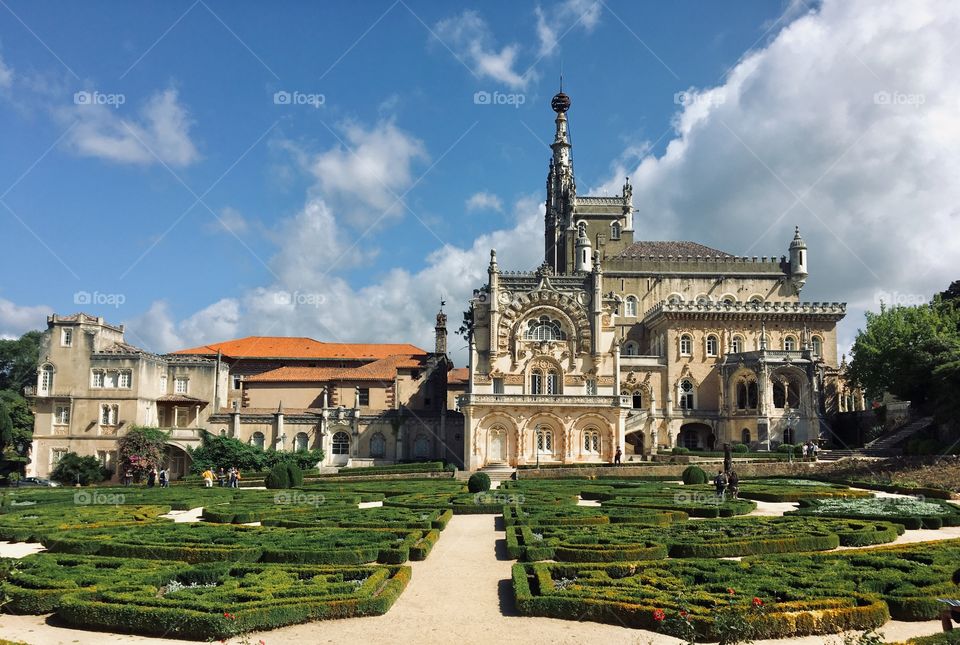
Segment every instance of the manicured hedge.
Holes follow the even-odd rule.
[[[376,508],[340,510],[318,509],[313,512],[298,513],[295,517],[267,519],[263,521],[263,526],[276,526],[288,528],[335,527],[346,528],[436,529],[443,530],[453,515],[453,509],[415,509],[399,507],[374,507]]]
[[[960,526],[960,507],[938,500],[920,500],[909,498],[871,498],[869,499],[845,499],[801,500],[799,509],[784,514],[804,516],[848,518],[867,520],[882,520],[894,522],[902,525],[907,529],[939,529],[945,526]]]
[[[142,582],[136,579],[91,591],[81,591],[65,595],[57,610],[57,617],[73,626],[121,632],[198,640],[225,639],[239,634],[317,620],[385,614],[409,582],[411,570],[406,566],[350,567],[236,564],[228,566],[188,569],[178,576],[177,581],[207,585],[170,592],[170,588]]]
[[[436,461],[434,462],[424,462],[377,467],[354,467],[340,468],[338,473],[330,476],[352,476],[394,474],[412,473],[441,472],[444,468],[443,462]]]
[[[872,497],[871,493],[865,491],[853,490],[846,486],[838,484],[831,484],[813,480],[777,478],[770,479],[742,480],[740,484],[740,496],[747,499],[769,502],[797,502],[804,499],[811,499],[841,497],[846,498],[859,498]]]
[[[39,541],[47,534],[70,530],[150,523],[156,521],[157,517],[170,512],[170,507],[157,505],[147,506],[102,506],[98,505],[80,506],[58,503],[23,507],[11,512],[0,514],[0,540],[19,542]]]
[[[523,615],[605,622],[655,630],[660,626],[654,618],[654,610],[661,609],[671,616],[684,609],[703,640],[714,636],[715,608],[725,606],[732,599],[747,609],[755,596],[764,603],[765,612],[759,620],[765,638],[781,638],[877,628],[890,619],[916,621],[935,619],[940,611],[936,598],[956,593],[950,577],[960,559],[960,540],[936,542],[832,553],[753,556],[740,561],[709,559],[674,559],[612,564],[516,564],[513,569],[513,584],[517,609]],[[733,586],[735,597],[727,592]]]
[[[635,524],[650,526],[665,526],[688,519],[685,513],[673,511],[663,511],[638,507],[609,508],[590,506],[531,506],[510,505],[502,507],[505,526],[572,526],[605,525],[614,523]]]
[[[354,565],[371,562],[399,564],[407,560],[424,558],[440,535],[437,531],[414,530],[317,528],[313,529],[289,529],[227,525],[155,523],[146,526],[66,531],[44,537],[43,544],[53,552],[150,559],[180,560],[192,563],[221,561],[238,562],[268,562]]]

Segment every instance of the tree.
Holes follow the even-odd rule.
[[[40,346],[43,332],[37,331],[29,331],[16,340],[0,340],[0,390],[12,390],[18,393],[22,393],[25,386],[36,383]]]
[[[960,335],[957,330],[960,322],[960,309],[944,302],[938,297],[930,304],[908,307],[888,308],[882,305],[879,313],[866,312],[867,327],[859,331],[853,347],[849,374],[853,381],[864,389],[870,398],[879,398],[886,391],[923,409],[931,396],[931,381],[934,368],[960,358]]]
[[[74,484],[79,483],[83,485],[98,483],[109,477],[110,473],[102,467],[98,459],[92,456],[81,457],[75,453],[71,452],[62,457],[49,477],[64,484]]]
[[[169,438],[169,433],[158,428],[135,426],[119,439],[117,443],[121,473],[129,470],[136,482],[142,481],[151,468],[160,468],[166,455],[166,444]]]
[[[0,390],[0,405],[5,405],[13,426],[13,444],[22,443],[29,446],[32,440],[34,421],[34,416],[26,399],[16,392],[9,390]]]
[[[270,450],[266,451],[256,446],[245,443],[235,438],[214,435],[210,433],[204,433],[201,447],[187,449],[192,459],[191,472],[200,473],[209,468],[214,469],[236,466],[242,471],[263,471],[276,465],[292,463],[302,469],[312,469],[324,458],[323,450],[303,450],[292,452]]]
[[[2,457],[7,448],[12,446],[14,441],[13,428],[11,417],[4,402],[0,400],[0,457]]]

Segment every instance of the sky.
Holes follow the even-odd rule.
[[[0,0],[0,338],[44,328],[47,314],[83,311],[126,326],[127,341],[160,352],[249,335],[301,335],[332,342],[411,342],[429,349],[441,297],[455,329],[473,289],[484,284],[490,248],[496,248],[501,269],[531,270],[542,262],[542,204],[554,115],[548,105],[561,80],[572,101],[569,117],[579,193],[616,194],[627,175],[634,185],[636,239],[691,240],[738,255],[782,256],[797,225],[808,243],[810,273],[803,300],[848,302],[848,315],[839,328],[841,352],[849,347],[867,309],[923,302],[958,278],[954,262],[960,255],[960,40],[960,4],[949,0],[745,0],[735,3],[566,0],[559,2],[263,2],[206,0],[84,3]],[[465,364],[465,342],[454,336],[449,344],[456,364]]]

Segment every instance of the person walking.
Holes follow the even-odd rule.
[[[803,461],[806,461],[808,456],[809,446],[809,442],[805,442],[802,446],[801,450],[802,458]]]
[[[730,470],[727,477],[728,483],[728,487],[731,494],[731,499],[738,499],[739,491],[739,478],[737,474],[734,470]]]
[[[227,476],[225,471],[223,467],[220,467],[217,475],[219,487],[225,487],[227,483]]]
[[[614,464],[617,465],[621,465],[622,455],[622,450],[620,446],[617,446],[614,458]]]
[[[228,472],[228,487],[233,488],[237,487],[238,472],[235,467],[231,467]]]
[[[162,488],[167,488],[169,484],[168,483],[168,472],[165,466],[160,469],[159,474],[159,486]]]
[[[720,470],[714,480],[715,487],[717,496],[721,501],[725,499],[725,491],[728,485],[728,481],[726,475],[723,470]]]
[[[207,468],[202,474],[202,479],[203,477],[205,487],[210,489],[213,485],[213,474],[210,468]]]
[[[235,473],[234,488],[239,488],[239,486],[241,479],[241,474],[239,468],[235,468]]]
[[[151,488],[155,486],[157,477],[157,471],[155,467],[151,467],[148,474],[147,482],[147,486]]]
[[[132,482],[132,472],[128,467],[124,472],[124,486],[130,486]]]

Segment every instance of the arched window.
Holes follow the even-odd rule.
[[[381,432],[376,432],[371,436],[370,443],[370,456],[376,458],[381,458],[385,456],[386,441],[384,436]]]
[[[800,385],[798,381],[791,379],[787,384],[787,406],[792,409],[798,409],[800,406]]]
[[[625,301],[624,314],[627,317],[637,317],[637,298],[631,295],[627,297]]]
[[[552,430],[545,426],[537,426],[536,433],[537,451],[540,453],[553,453],[553,434]]]
[[[54,370],[52,365],[47,364],[42,367],[39,372],[38,379],[37,391],[40,396],[47,396],[51,394],[53,390],[54,376]]]
[[[706,355],[709,357],[714,357],[718,356],[719,344],[719,340],[717,336],[712,334],[707,336],[706,341]]]
[[[257,432],[253,433],[251,440],[252,445],[263,450],[265,442],[265,435],[261,432]]]
[[[610,240],[620,240],[621,236],[621,227],[619,222],[616,221],[611,224],[611,231]]]
[[[414,452],[415,458],[422,459],[430,457],[431,447],[430,441],[425,434],[419,434],[414,443]]]
[[[348,455],[350,447],[350,440],[349,436],[346,432],[340,431],[334,434],[332,438],[332,454],[337,455]]]
[[[696,299],[696,303],[700,305],[710,304],[711,302],[710,297],[705,294],[700,294]]]
[[[600,434],[598,430],[594,428],[589,428],[583,432],[583,445],[584,453],[596,454],[600,454],[601,450],[601,443]]]
[[[547,372],[546,379],[546,394],[551,395],[560,393],[560,389],[559,376],[556,370],[550,370]]]
[[[528,321],[527,328],[524,333],[524,338],[528,340],[543,341],[565,340],[565,336],[558,321],[550,319],[548,316],[541,316],[540,318]]]
[[[578,230],[578,237],[586,237],[587,225],[585,221],[580,221],[577,226]]]
[[[736,299],[731,295],[727,295],[722,298],[721,302],[726,305],[733,305],[736,303]]]
[[[680,381],[678,388],[678,401],[680,409],[686,410],[690,410],[694,409],[695,401],[695,392],[693,384],[689,379],[684,379]]]
[[[794,429],[789,427],[784,430],[783,435],[783,442],[787,444],[794,444]]]
[[[818,336],[812,336],[812,351],[814,356],[818,357],[822,356],[823,340]]]
[[[639,345],[634,341],[627,341],[622,347],[621,354],[624,356],[635,356],[639,354]]]
[[[756,381],[751,381],[747,387],[747,403],[748,409],[758,409],[758,385]]]
[[[679,304],[683,302],[683,297],[679,294],[671,294],[667,299],[668,304]]]
[[[688,334],[683,334],[680,338],[680,356],[692,356],[693,338]]]
[[[745,428],[741,432],[741,442],[745,445],[750,445],[751,441],[751,434],[749,429]]]
[[[543,394],[543,372],[539,369],[535,369],[531,372],[530,389],[531,394]]]
[[[743,337],[739,335],[735,335],[732,339],[731,344],[731,349],[732,353],[740,353],[744,351],[744,341]]]
[[[309,444],[309,438],[306,432],[300,432],[295,435],[294,440],[294,445],[295,451],[304,451],[308,450]]]
[[[763,297],[759,295],[750,296],[749,303],[756,305],[759,305],[763,303]]]
[[[118,410],[118,405],[102,404],[100,414],[100,425],[107,426],[113,426],[117,424]]]
[[[786,336],[783,341],[783,349],[786,351],[796,351],[796,339],[792,336]]]

